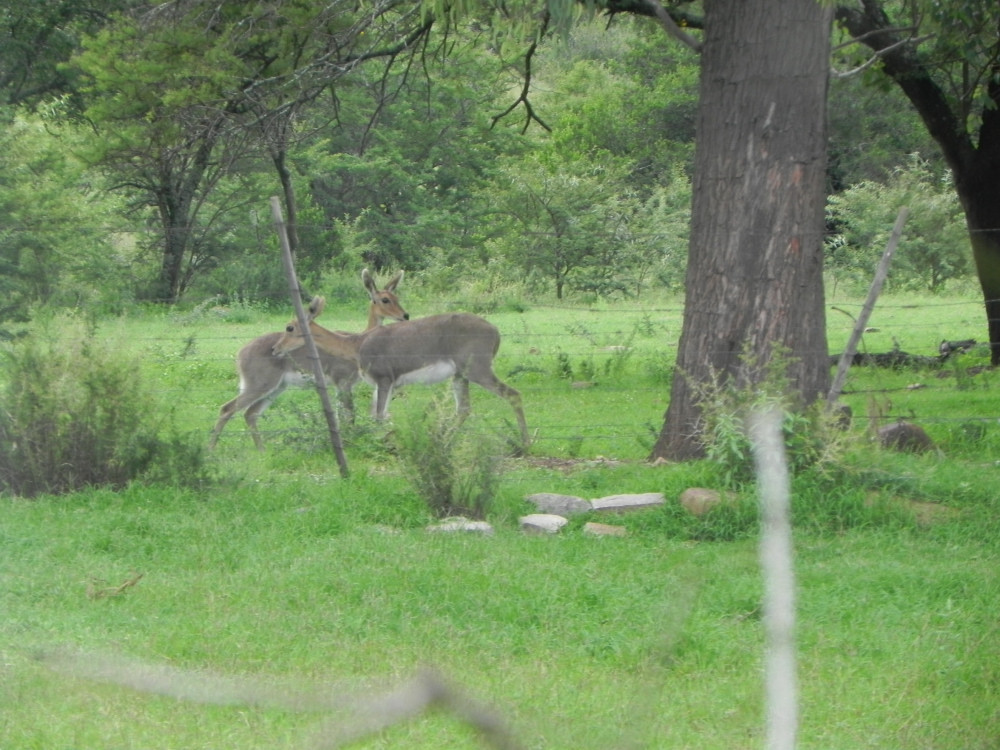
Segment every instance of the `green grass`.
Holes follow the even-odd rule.
[[[231,422],[210,461],[220,480],[202,492],[143,486],[34,500],[0,498],[0,748],[303,748],[326,715],[253,705],[208,705],[130,689],[55,668],[45,657],[66,648],[95,660],[110,655],[271,687],[331,685],[352,695],[399,685],[427,664],[498,709],[529,748],[752,748],[763,746],[762,634],[753,489],[747,487],[734,507],[694,520],[672,502],[686,486],[713,486],[720,473],[708,463],[653,467],[642,462],[662,421],[668,389],[660,364],[673,358],[680,308],[667,300],[655,310],[618,306],[581,310],[543,308],[488,314],[504,333],[497,372],[523,392],[529,425],[538,435],[529,457],[510,460],[490,519],[498,531],[493,537],[429,535],[430,517],[390,450],[392,437],[366,420],[344,431],[352,476],[340,479],[309,392],[286,392],[263,419],[270,450],[257,454],[239,419]],[[938,371],[856,370],[849,380],[856,448],[832,476],[805,474],[794,481],[802,748],[995,748],[1000,717],[1000,507],[997,422],[1000,410],[995,373],[937,378]],[[283,325],[284,317],[244,309],[234,323],[209,311],[183,320],[153,316],[106,323],[101,332],[135,348],[180,428],[206,440],[220,405],[236,392],[232,358],[242,342]],[[557,537],[525,537],[515,527],[527,494],[541,490],[596,497],[619,492],[664,491],[668,507],[611,519],[629,529],[627,538],[588,538],[578,517]],[[888,298],[868,350],[887,351],[894,335],[906,351],[930,354],[942,338],[965,338],[979,329],[969,303],[925,310]],[[863,424],[872,390],[892,403],[888,413],[915,414],[943,450],[923,456],[889,454],[871,447]],[[469,729],[446,713],[432,713],[358,743],[365,748],[481,748]],[[473,388],[474,427],[493,432],[514,431],[507,403]],[[397,428],[432,399],[435,389],[408,387],[393,404]],[[359,328],[363,311],[333,310],[322,321],[330,328]],[[950,509],[927,523],[916,520],[913,501]],[[87,595],[127,582],[140,572],[143,578],[113,597]],[[403,302],[413,314],[438,312],[415,296]],[[831,343],[846,336],[842,321],[831,315]],[[628,340],[631,355],[606,350]]]

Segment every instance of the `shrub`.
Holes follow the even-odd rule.
[[[466,515],[475,518],[483,518],[491,506],[499,488],[503,456],[499,440],[472,430],[472,419],[463,420],[454,413],[454,408],[447,397],[439,397],[432,400],[426,409],[398,430],[396,436],[399,455],[407,471],[407,478],[435,516]]]
[[[141,380],[138,364],[80,330],[73,335],[50,338],[34,335],[6,347],[0,360],[0,382],[4,392],[0,409],[0,491],[30,497],[45,493],[67,493],[94,486],[119,488],[138,478],[189,483],[204,479],[203,451],[176,435],[161,438],[163,412]]]
[[[828,221],[838,231],[827,239],[826,264],[838,282],[863,289],[870,283],[871,274],[883,252],[897,213],[902,205],[910,208],[905,228],[905,237],[893,259],[888,279],[888,288],[942,292],[950,280],[966,278],[972,271],[967,228],[949,175],[937,176],[926,163],[914,156],[906,166],[896,170],[886,185],[865,181],[829,198]]]
[[[836,462],[842,454],[845,441],[845,433],[836,426],[837,415],[826,412],[823,401],[807,407],[793,401],[787,374],[789,361],[787,353],[776,347],[769,361],[763,364],[744,354],[738,374],[727,378],[718,375],[706,383],[696,384],[703,424],[702,439],[707,458],[714,462],[728,487],[737,487],[754,480],[754,460],[751,441],[746,428],[746,421],[751,413],[778,407],[783,415],[781,426],[786,448],[789,471],[794,475],[810,467],[822,468]]]

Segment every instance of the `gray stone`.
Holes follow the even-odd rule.
[[[705,488],[693,487],[687,489],[682,492],[679,498],[679,502],[687,511],[696,516],[702,516],[723,502],[724,496],[718,491]]]
[[[592,511],[592,506],[589,501],[579,497],[552,493],[543,492],[530,495],[524,498],[534,505],[540,513],[545,513],[565,516]]]
[[[656,492],[636,494],[621,494],[608,496],[590,501],[593,510],[604,512],[624,512],[649,508],[663,505],[665,501],[664,494]]]
[[[878,440],[883,447],[903,452],[910,452],[921,453],[935,450],[935,446],[932,440],[920,426],[915,424],[901,421],[881,428],[878,432]]]

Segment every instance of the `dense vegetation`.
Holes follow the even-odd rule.
[[[309,288],[326,292],[343,269],[399,267],[422,272],[445,290],[468,278],[510,294],[587,298],[632,296],[680,288],[686,255],[697,70],[694,54],[665,44],[650,28],[621,19],[609,29],[595,22],[541,48],[534,59],[532,105],[552,131],[527,126],[517,116],[498,117],[511,105],[516,78],[498,74],[497,53],[462,37],[449,57],[424,60],[424,69],[361,67],[329,97],[317,98],[301,113],[285,159],[298,208],[295,220],[300,274]],[[33,110],[6,110],[0,199],[6,220],[0,250],[8,271],[3,278],[4,320],[24,318],[35,304],[81,306],[97,313],[118,311],[133,302],[160,298],[164,239],[151,189],[110,162],[107,136],[72,117],[72,100],[64,99]],[[935,290],[970,273],[966,243],[958,233],[959,210],[936,151],[905,104],[892,92],[873,92],[851,78],[834,81],[832,96],[830,267],[838,279],[862,286],[900,201],[919,202],[923,226],[908,226],[914,249],[902,248],[891,283]],[[218,167],[183,233],[188,234],[179,290],[181,302],[285,300],[286,292],[267,206],[268,196],[282,193],[272,161],[265,151],[248,151],[226,169]],[[136,152],[128,164],[153,158]]]

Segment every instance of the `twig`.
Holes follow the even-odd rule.
[[[106,583],[98,579],[93,579],[88,583],[87,596],[91,599],[98,599],[123,595],[124,591],[131,587],[136,585],[143,577],[144,573],[137,573],[131,578],[127,579],[118,586],[112,587],[99,588],[98,584]]]

